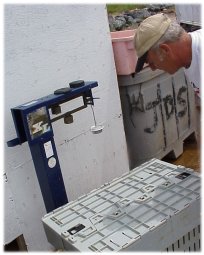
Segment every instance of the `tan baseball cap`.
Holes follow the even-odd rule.
[[[136,67],[136,72],[140,72],[141,71],[146,60],[148,50],[162,37],[168,28],[171,22],[171,19],[165,14],[161,13],[159,14],[153,15],[145,19],[140,25],[136,31],[134,39],[135,48],[137,53],[138,59]]]

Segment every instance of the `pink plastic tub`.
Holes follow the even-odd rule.
[[[133,41],[136,30],[123,30],[125,31],[111,32],[111,35],[113,49],[115,62],[116,67],[116,71],[118,75],[127,75],[131,74],[135,72],[136,63],[138,58],[137,57]]]

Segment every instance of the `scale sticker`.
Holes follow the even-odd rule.
[[[46,158],[49,158],[53,156],[54,154],[52,145],[51,141],[47,141],[49,142],[44,143],[45,155],[46,153]]]
[[[56,165],[56,159],[53,157],[51,157],[48,161],[48,165],[50,168],[54,168]]]
[[[47,107],[42,107],[37,109],[32,112],[30,112],[27,116],[27,120],[30,133],[31,139],[35,139],[35,138],[39,137],[45,133],[51,130],[51,126],[49,122],[48,114],[46,108]]]

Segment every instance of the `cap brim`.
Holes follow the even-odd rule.
[[[139,58],[138,58],[136,67],[135,71],[136,73],[140,72],[143,68],[144,64],[146,61],[147,56],[147,52],[144,54]]]

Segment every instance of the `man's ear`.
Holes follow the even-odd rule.
[[[159,45],[159,47],[161,51],[163,54],[168,56],[170,54],[171,50],[170,46],[167,44],[163,43]]]

